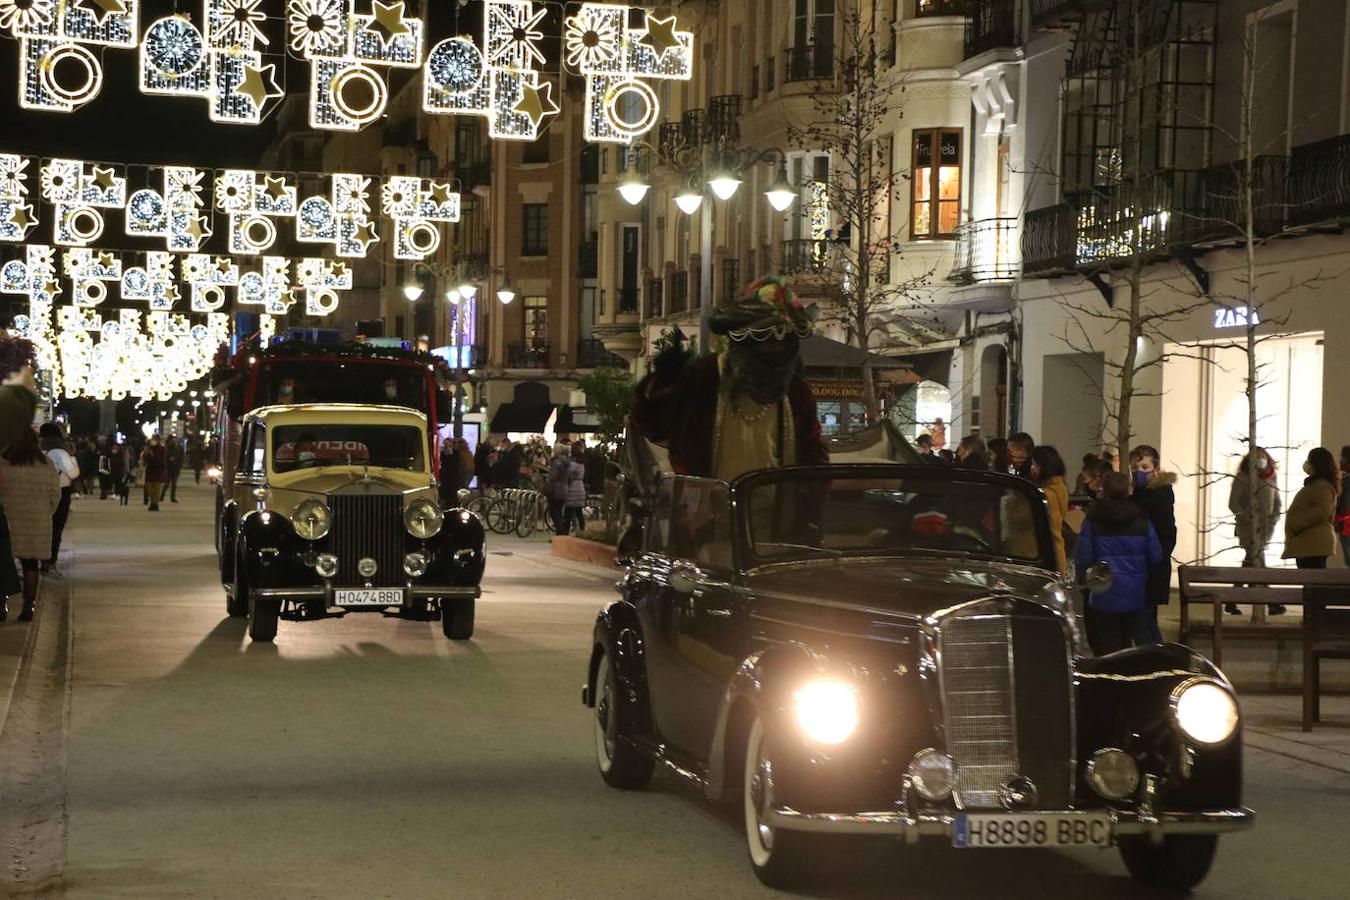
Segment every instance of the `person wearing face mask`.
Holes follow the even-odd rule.
[[[1303,467],[1307,477],[1302,488],[1296,494],[1285,515],[1285,545],[1282,558],[1293,558],[1298,568],[1322,569],[1326,567],[1327,558],[1336,551],[1336,535],[1332,525],[1338,499],[1340,480],[1334,458],[1326,448],[1319,447],[1310,451]]]
[[[1145,623],[1146,633],[1139,636],[1139,643],[1162,643],[1162,638],[1157,622],[1157,606],[1169,603],[1171,568],[1171,557],[1177,542],[1174,485],[1176,481],[1175,473],[1161,471],[1159,451],[1150,445],[1138,445],[1130,451],[1129,458],[1132,486],[1132,500],[1153,527],[1163,550],[1162,561],[1150,568],[1146,588],[1146,596],[1149,606]]]
[[[386,378],[383,383],[383,392],[384,402],[392,404],[397,403],[399,394],[398,384],[395,378]]]
[[[313,467],[317,458],[315,438],[309,434],[304,434],[296,441],[295,450],[295,461],[297,467]]]
[[[1252,454],[1244,454],[1231,484],[1228,508],[1234,516],[1236,537],[1244,553],[1243,567],[1265,567],[1264,551],[1273,536],[1276,523],[1282,513],[1282,505],[1273,461],[1262,448],[1257,448],[1255,477],[1252,473]],[[1271,603],[1269,610],[1272,615],[1285,612],[1285,606]],[[1240,613],[1237,604],[1225,604],[1225,612],[1231,615]]]
[[[1035,447],[1034,439],[1028,434],[1024,432],[1019,432],[1009,436],[1007,444],[1007,472],[1023,478],[1032,479],[1032,457]]]

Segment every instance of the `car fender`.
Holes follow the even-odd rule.
[[[787,716],[790,686],[797,683],[804,675],[819,669],[819,658],[802,643],[787,643],[754,653],[743,660],[727,687],[720,705],[708,757],[705,793],[708,798],[717,801],[731,799],[739,789],[745,744],[750,724],[755,717],[775,723]]]
[[[232,579],[236,548],[238,507],[232,500],[224,505],[218,517],[217,530],[217,546],[222,582]]]
[[[294,532],[288,517],[267,510],[255,511],[244,514],[239,523],[236,540],[243,551],[242,556],[249,585],[268,588],[277,585],[286,569],[294,537]]]
[[[588,665],[586,699],[586,705],[593,707],[596,701],[601,650],[610,655],[614,662],[621,695],[630,715],[629,720],[639,733],[655,738],[650,711],[646,664],[646,651],[640,623],[635,609],[625,601],[615,601],[598,613],[593,635],[593,648]]]
[[[437,561],[440,565],[433,564],[436,573],[450,580],[452,584],[467,586],[481,583],[486,563],[486,549],[485,532],[482,521],[475,515],[463,509],[453,508],[445,511],[444,524],[438,537],[439,549]]]

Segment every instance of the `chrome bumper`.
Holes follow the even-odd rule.
[[[333,605],[333,588],[329,586],[311,586],[309,587],[251,588],[250,592],[259,599],[304,601],[305,600],[325,600],[328,605]],[[404,592],[405,604],[411,600],[437,597],[455,599],[475,599],[481,595],[481,586],[446,586],[406,585],[385,587],[400,587]]]
[[[951,837],[955,835],[957,815],[948,813],[910,815],[899,812],[823,813],[802,813],[790,808],[770,809],[764,817],[764,824],[786,830],[836,834],[887,835],[902,837],[910,844],[925,836]],[[1108,810],[1111,837],[1143,834],[1157,841],[1170,834],[1219,834],[1244,830],[1254,826],[1255,813],[1247,807],[1223,810],[1159,812],[1153,814]],[[1068,815],[1078,811],[1038,811],[1047,815]],[[1031,819],[1039,812],[1019,813]]]

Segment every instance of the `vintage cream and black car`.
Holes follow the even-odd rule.
[[[1055,574],[1044,498],[1030,482],[1002,475],[930,465],[841,465],[752,472],[730,483],[669,476],[658,483],[638,546],[622,551],[627,570],[614,601],[598,617],[583,700],[592,708],[600,774],[614,788],[641,789],[661,762],[715,799],[734,800],[743,806],[750,860],[764,882],[785,887],[809,875],[821,836],[836,834],[943,839],[960,848],[1115,846],[1137,880],[1176,889],[1196,885],[1209,870],[1220,834],[1251,826],[1253,813],[1242,806],[1240,716],[1232,686],[1212,663],[1179,644],[1137,648],[1098,658],[1086,657],[1074,605]]]
[[[428,449],[426,417],[407,408],[361,405],[309,404],[259,408],[243,419],[237,474],[219,520],[220,569],[230,616],[248,617],[250,638],[268,642],[275,637],[279,619],[305,621],[364,611],[386,612],[413,619],[441,619],[446,637],[465,640],[473,634],[475,605],[485,561],[484,531],[478,518],[462,508],[441,508]]]

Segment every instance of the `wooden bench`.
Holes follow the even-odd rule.
[[[1320,660],[1329,658],[1350,659],[1350,569],[1285,569],[1194,566],[1184,565],[1178,568],[1180,588],[1180,643],[1189,645],[1194,637],[1204,635],[1212,639],[1212,660],[1221,668],[1224,640],[1298,637],[1303,649],[1303,729],[1308,732],[1320,714]],[[1303,608],[1303,622],[1225,625],[1223,607],[1227,603],[1244,604],[1278,603]],[[1192,621],[1189,613],[1191,604],[1205,604],[1212,608],[1212,623]]]

